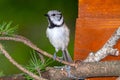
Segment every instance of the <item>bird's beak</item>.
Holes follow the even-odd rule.
[[[44,14],[44,16],[48,17],[48,14]]]

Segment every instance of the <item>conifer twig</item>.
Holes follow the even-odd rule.
[[[52,56],[51,54],[46,52],[43,50],[39,48],[28,39],[22,36],[18,35],[13,35],[12,37],[10,36],[4,36],[0,37],[0,40],[9,40],[7,41],[11,40],[14,41],[21,42],[28,46],[34,50],[35,50],[41,54],[50,58],[53,58],[53,54]],[[64,64],[69,65],[74,67],[76,65],[74,63],[70,63],[65,61],[61,61],[61,59],[57,58],[55,60]]]
[[[47,80],[43,78],[36,75],[24,68],[13,59],[3,47],[1,43],[0,45],[0,50],[10,62],[14,65],[19,69],[25,73],[26,73],[32,77],[33,78],[37,80]]]

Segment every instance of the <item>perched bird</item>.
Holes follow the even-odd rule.
[[[50,42],[53,46],[55,48],[55,52],[53,57],[55,60],[56,56],[56,53],[60,50],[62,50],[63,60],[67,61],[68,62],[73,62],[72,58],[71,58],[70,54],[69,54],[67,49],[69,41],[69,32],[70,32],[66,24],[65,24],[63,16],[61,12],[56,10],[50,10],[52,11],[48,11],[48,13],[44,15],[48,18],[49,25],[48,23],[48,26],[46,32],[48,38]],[[66,70],[68,73],[68,77],[75,77],[70,74],[70,69],[71,67],[67,65],[66,66]],[[81,80],[85,80],[82,78],[78,79]]]
[[[56,59],[56,53],[60,50],[62,50],[63,60],[70,62],[74,62],[73,61],[70,55],[71,54],[69,54],[67,49],[69,41],[69,32],[70,32],[66,24],[65,24],[63,16],[61,12],[56,10],[50,10],[52,11],[48,11],[48,13],[44,15],[47,17],[49,23],[46,31],[47,36],[50,42],[53,46],[55,48],[55,52],[53,58]]]

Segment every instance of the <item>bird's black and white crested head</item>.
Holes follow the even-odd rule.
[[[44,15],[47,16],[49,22],[49,26],[53,27],[57,26],[55,27],[59,27],[64,24],[64,20],[61,12],[56,10],[50,10],[52,11],[48,11],[48,13]]]

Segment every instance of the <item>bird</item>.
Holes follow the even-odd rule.
[[[57,56],[56,57],[56,52],[57,54],[60,49],[62,51],[62,55],[63,59],[64,60],[68,62],[73,62],[73,61],[69,53],[67,47],[68,47],[69,39],[70,41],[69,37],[70,31],[66,24],[65,25],[64,18],[61,12],[57,10],[51,10],[47,12],[48,13],[44,15],[47,17],[48,21],[48,26],[46,32],[46,34],[50,42],[53,46],[55,49],[55,51],[53,57],[55,60]]]
[[[48,22],[49,23],[46,31],[46,34],[50,42],[53,46],[55,48],[55,52],[53,56],[54,59],[56,59],[57,55],[56,57],[56,53],[60,50],[62,51],[63,60],[67,61],[68,62],[72,63],[73,61],[69,53],[67,48],[69,43],[70,37],[69,39],[70,32],[69,28],[67,26],[64,21],[64,18],[61,12],[57,10],[50,10],[50,12],[49,10],[47,14],[45,14],[46,18],[47,16]],[[65,67],[67,72],[68,72],[68,77],[73,77],[75,76],[71,75],[70,70],[71,67],[69,65],[65,65],[67,66]],[[84,80],[84,78],[80,78],[79,80]]]

